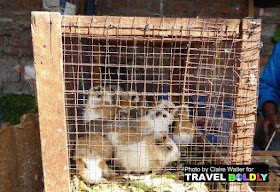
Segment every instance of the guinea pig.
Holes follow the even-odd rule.
[[[169,133],[169,125],[170,125],[174,122],[174,118],[172,114],[168,112],[164,109],[151,109],[149,110],[148,110],[147,114],[139,118],[131,118],[128,114],[127,116],[127,112],[122,112],[120,119],[104,120],[96,120],[91,123],[95,127],[94,131],[99,130],[100,133],[103,128],[103,131],[108,130],[113,130],[117,128],[120,129],[128,129],[126,128],[136,129],[138,133],[148,134],[157,133]]]
[[[140,120],[138,127],[141,131],[143,133],[169,133],[169,127],[174,121],[174,116],[166,110],[161,108],[153,108],[155,109],[150,109],[146,115],[141,117]]]
[[[194,124],[190,121],[189,112],[189,107],[186,105],[180,105],[182,106],[178,106],[176,110],[173,112],[174,116],[174,131],[172,137],[172,138],[177,145],[182,144],[189,144],[193,142],[194,140],[195,128]]]
[[[150,171],[158,171],[164,168],[168,164],[173,161],[177,161],[180,157],[180,153],[177,146],[173,141],[168,135],[161,135],[161,134],[145,136],[139,136],[135,135],[129,136],[127,134],[123,134],[117,133],[118,136],[111,141],[115,148],[115,161],[116,165],[120,167],[125,169],[128,173],[135,172],[133,173],[138,173]]]
[[[132,128],[137,129],[139,133],[144,133],[148,134],[153,133],[169,133],[169,126],[173,123],[174,119],[173,115],[164,109],[162,108],[152,108],[154,109],[150,109],[146,112],[145,109],[141,110],[142,109],[134,109],[138,112],[134,112],[136,113],[136,117],[131,116],[132,111],[123,109],[117,111],[116,117],[113,119],[98,119],[90,122],[90,128],[91,132],[100,132],[109,129],[122,128],[126,129],[127,128]],[[146,114],[144,115],[145,112]]]
[[[112,91],[109,86],[104,87],[98,86],[97,86],[90,89],[88,95],[87,103],[86,103],[83,115],[83,119],[87,122],[91,121],[92,120],[104,118],[105,119],[110,119],[114,117],[117,109],[116,110],[115,101],[115,97]]]
[[[110,160],[113,156],[113,147],[109,140],[104,136],[99,135],[101,134],[92,134],[89,136],[85,136],[78,138],[77,142],[77,146],[74,157],[74,161],[76,162],[76,166],[79,174],[83,180],[89,183],[97,183],[105,179],[109,179],[113,175],[113,171],[107,166],[106,161]]]
[[[122,108],[127,108],[132,106],[136,106],[140,100],[140,98],[138,92],[132,90],[128,91],[125,91],[121,86],[115,85],[110,85],[110,87],[119,97],[116,96],[116,103]]]
[[[139,118],[133,118],[128,115],[126,116],[125,112],[120,120],[113,121],[111,125],[112,130],[113,129],[117,128],[120,129],[128,129],[126,128],[136,129],[138,133],[148,134],[157,133],[169,133],[169,125],[170,125],[174,122],[174,118],[172,114],[168,112],[164,109],[152,109],[148,110],[147,114],[142,116]]]
[[[139,94],[137,92],[133,91],[129,91],[125,92],[122,92],[120,96],[120,106],[123,108],[127,108],[133,106],[137,106],[140,100]]]

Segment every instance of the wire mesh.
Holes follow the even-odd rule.
[[[187,189],[186,183],[182,184],[183,174],[182,168],[184,164],[230,164],[232,160],[233,129],[236,122],[236,104],[240,82],[241,59],[242,53],[247,51],[240,47],[244,40],[239,32],[239,25],[229,28],[225,19],[193,19],[185,25],[181,23],[169,24],[164,24],[164,19],[158,19],[158,25],[153,25],[149,23],[152,19],[146,19],[147,23],[139,23],[136,19],[131,23],[125,23],[125,18],[119,17],[116,23],[108,22],[109,17],[105,17],[102,24],[96,22],[94,17],[85,19],[79,17],[75,20],[64,18],[62,25],[63,31],[63,57],[65,93],[70,171],[70,176],[73,182],[78,178],[82,179],[88,187],[93,184],[104,184],[100,189],[106,185],[111,189],[115,187],[114,183],[129,189],[133,187],[143,187],[145,179],[155,177],[161,180],[161,185],[144,189],[144,191],[155,191],[157,186],[159,191],[164,191],[164,186],[170,182],[166,179],[171,177],[174,184],[169,190],[174,191],[183,191]],[[220,189],[227,190],[229,186],[225,183],[200,183],[198,191],[216,191]],[[244,98],[257,98],[253,88]],[[258,68],[247,68],[248,74],[258,73]],[[252,148],[253,143],[244,143],[241,147]],[[259,45],[255,44],[248,49],[258,51]],[[244,156],[243,162],[250,162],[251,157]],[[255,112],[255,104],[246,110]],[[101,32],[93,33],[94,29]],[[256,123],[252,121],[247,124]]]

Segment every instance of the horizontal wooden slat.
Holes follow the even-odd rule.
[[[100,35],[105,36],[141,36],[164,37],[172,37],[176,36],[185,37],[206,37],[219,38],[223,37],[234,38],[239,36],[239,31],[240,19],[210,19],[188,18],[161,18],[139,17],[125,17],[109,16],[111,17],[103,16],[63,16],[62,23],[62,32],[66,34]]]
[[[252,152],[252,156],[279,156],[280,158],[280,151],[267,151],[257,150],[259,151],[254,151]]]

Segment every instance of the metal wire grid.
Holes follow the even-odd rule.
[[[181,105],[187,105],[189,109],[189,120],[194,128],[193,141],[187,144],[177,143],[181,156],[174,162],[169,164],[163,168],[153,170],[164,172],[169,171],[176,175],[178,179],[182,178],[182,164],[227,164],[231,162],[232,127],[235,121],[235,115],[237,91],[239,81],[240,59],[241,51],[240,44],[242,40],[239,36],[225,37],[216,36],[188,37],[179,36],[161,37],[155,35],[139,36],[107,35],[106,31],[115,28],[137,30],[142,24],[134,23],[133,27],[119,24],[104,23],[104,35],[88,35],[79,33],[86,24],[91,28],[91,23],[82,23],[78,20],[72,23],[68,21],[63,23],[64,28],[69,27],[78,33],[63,33],[64,79],[66,88],[65,93],[68,135],[68,142],[71,176],[79,175],[79,171],[76,165],[75,154],[78,139],[86,135],[88,136],[98,132],[104,133],[108,128],[118,129],[118,122],[124,121],[117,115],[110,119],[101,117],[99,126],[94,122],[86,122],[83,116],[85,105],[86,107],[90,88],[98,86],[105,87],[117,87],[117,91],[109,91],[109,96],[116,98],[112,106],[102,106],[102,111],[109,107],[113,107],[115,112],[120,114],[121,109],[128,111],[135,109],[141,111],[134,117],[127,118],[129,123],[137,122],[149,110],[154,109],[161,99],[173,102],[175,106],[169,106],[165,108],[169,113],[176,108],[180,109],[177,119],[172,120],[168,135],[172,137],[174,133],[174,122],[182,123],[185,119],[182,117],[184,109]],[[200,28],[192,28],[192,24],[181,27],[181,31],[204,31],[214,32],[224,26],[224,21],[196,20],[202,23]],[[117,175],[112,179],[119,183],[128,184],[128,180],[120,180],[119,175],[128,175],[129,171],[117,166],[114,157],[104,158],[109,166]],[[122,96],[139,96],[139,100],[136,105],[121,106]],[[208,184],[211,190],[217,188],[217,184]],[[101,147],[104,153],[105,147],[102,143],[96,146]],[[246,95],[247,98],[253,98],[257,95]],[[247,69],[253,73],[259,69]],[[104,96],[105,92],[101,90],[99,94]],[[174,34],[175,28],[168,29]],[[134,129],[129,124],[125,128]],[[134,173],[134,175],[143,175],[143,173]],[[125,144],[132,145],[133,141]],[[246,145],[252,146],[252,142]],[[106,183],[111,181],[100,181]]]

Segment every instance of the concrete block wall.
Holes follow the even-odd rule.
[[[7,93],[32,93],[30,87],[20,74],[17,74],[14,69],[17,64],[28,65],[33,63],[32,47],[30,25],[30,12],[34,10],[41,10],[41,0],[0,0],[0,94]],[[163,16],[168,17],[202,17],[243,18],[248,16],[248,0],[192,0],[188,1],[184,0],[96,0],[96,7],[97,15],[111,15],[134,16],[150,16],[159,17]],[[272,38],[279,23],[278,19],[280,14],[280,8],[274,7],[275,8],[255,9],[255,17],[263,19],[262,31],[263,29],[262,40],[264,45],[261,51],[261,67],[262,69],[268,59],[274,45]],[[84,0],[75,0],[78,2]]]
[[[25,81],[23,77],[15,71],[14,67],[19,64],[23,65],[29,65],[33,64],[33,55],[31,34],[30,25],[30,12],[33,10],[41,10],[41,0],[0,0],[0,94],[9,93],[14,93],[31,94],[32,91],[27,81]]]
[[[17,73],[14,68],[17,64],[28,65],[33,64],[32,43],[30,32],[30,24],[26,23],[19,22],[15,22],[15,20],[10,18],[0,18],[0,45],[1,43],[0,52],[0,89],[0,93],[23,93],[28,94],[32,92],[27,81],[24,80],[21,74]]]
[[[280,6],[276,7],[266,8],[255,8],[254,13],[254,17],[262,19],[262,40],[263,46],[261,50],[261,54],[260,65],[262,71],[265,66],[265,65],[269,59],[271,53],[276,43],[273,39],[273,38],[276,33],[278,27],[280,27]]]
[[[248,14],[248,5],[247,0],[192,0],[188,1],[184,0],[97,0],[97,14],[103,15],[107,15],[140,16],[155,16],[178,17],[214,17],[237,18],[242,18]]]

